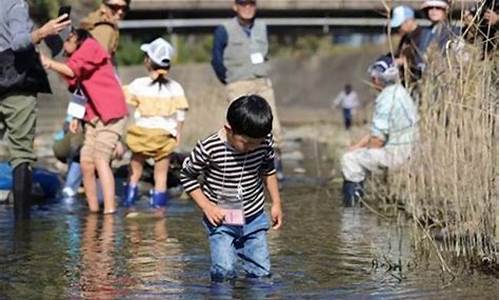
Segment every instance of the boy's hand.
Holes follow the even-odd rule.
[[[113,157],[117,159],[122,159],[123,155],[125,151],[124,147],[121,141],[118,141],[118,142],[115,148],[113,153]]]
[[[69,129],[71,133],[76,134],[79,130],[79,121],[78,119],[74,119],[70,122],[69,127]]]
[[[43,67],[47,70],[49,70],[51,67],[51,59],[44,55],[45,54],[40,54],[40,60],[42,64]]]
[[[275,230],[280,228],[282,224],[282,220],[283,216],[281,206],[281,204],[272,204],[271,209],[271,217],[273,224],[272,228],[275,229]]]
[[[217,226],[221,224],[223,222],[224,218],[224,214],[223,210],[215,205],[215,204],[211,202],[205,206],[202,210],[205,215],[209,221],[213,226]]]

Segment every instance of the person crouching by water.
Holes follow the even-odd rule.
[[[71,32],[64,43],[64,49],[68,59],[66,63],[57,62],[45,56],[41,56],[42,62],[45,68],[56,72],[66,79],[71,90],[81,89],[87,100],[85,105],[84,124],[84,143],[80,153],[80,160],[83,177],[84,188],[90,211],[95,212],[99,211],[96,182],[96,171],[101,181],[104,198],[104,214],[115,213],[115,186],[113,174],[110,165],[111,157],[124,130],[126,124],[128,112],[123,91],[114,71],[110,56],[86,30],[76,29]],[[71,132],[76,133],[79,129],[80,120],[72,119],[70,126]]]
[[[130,164],[130,179],[123,203],[125,207],[131,207],[138,198],[138,183],[142,174],[144,161],[148,158],[153,158],[155,162],[154,167],[154,191],[151,196],[150,204],[160,215],[168,202],[167,188],[166,184],[171,155],[181,140],[181,132],[188,107],[188,103],[181,85],[167,76],[170,69],[174,48],[165,39],[159,38],[152,42],[141,46],[141,50],[145,53],[144,64],[149,76],[137,78],[129,85],[125,87],[127,102],[135,107],[135,124],[128,128],[126,136],[126,144],[133,154]]]
[[[351,206],[363,196],[363,183],[368,172],[375,172],[387,168],[392,169],[406,162],[410,156],[418,136],[417,122],[418,116],[416,105],[406,89],[399,82],[399,72],[390,55],[380,57],[369,69],[374,89],[380,92],[375,101],[371,132],[365,136],[357,143],[350,147],[349,151],[342,156],[341,165],[344,178],[343,191],[344,202],[346,206]]]
[[[282,215],[281,202],[274,160],[273,142],[271,133],[273,118],[270,105],[262,97],[255,95],[245,95],[238,98],[229,105],[226,118],[227,122],[223,129],[198,142],[191,154],[184,162],[181,174],[181,181],[185,190],[189,194],[204,213],[204,225],[208,234],[211,256],[211,278],[214,283],[236,278],[236,261],[239,256],[243,261],[243,267],[248,277],[268,277],[271,273],[266,231],[270,228],[268,218],[264,210],[264,202],[265,198],[264,185],[268,190],[271,202],[271,218],[274,230],[280,228],[282,223]],[[201,174],[204,178],[203,185],[198,181]]]

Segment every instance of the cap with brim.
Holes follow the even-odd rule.
[[[141,50],[146,53],[151,60],[157,65],[161,67],[166,67],[170,66],[170,62],[173,56],[175,51],[171,44],[162,38],[158,38],[150,43],[142,44],[140,47]]]
[[[390,21],[390,25],[392,28],[396,28],[401,26],[405,21],[412,19],[415,17],[413,9],[407,6],[398,6],[393,9],[392,17]]]
[[[424,1],[424,2],[421,7],[422,10],[425,10],[432,7],[437,7],[445,9],[449,9],[449,5],[448,1],[438,0],[427,0],[429,1]]]

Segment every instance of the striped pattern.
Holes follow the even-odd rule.
[[[241,153],[237,152],[223,139],[224,133],[220,131],[197,143],[194,149],[188,158],[184,161],[183,168],[181,172],[181,181],[184,188],[188,193],[200,187],[207,198],[214,203],[219,203],[222,194],[227,194],[236,195],[238,190],[238,186],[241,186],[241,192],[243,201],[244,213],[247,218],[256,214],[263,210],[265,196],[262,175],[268,176],[275,173],[273,143],[271,134],[266,138],[258,148],[246,153]],[[201,174],[203,178],[201,185],[198,179]]]

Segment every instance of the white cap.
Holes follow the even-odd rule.
[[[150,43],[142,44],[140,48],[143,52],[147,53],[148,57],[156,64],[161,67],[168,67],[173,56],[175,51],[172,45],[168,42],[162,38],[158,38]]]
[[[408,6],[401,5],[394,8],[392,13],[392,17],[390,21],[390,25],[392,28],[396,28],[401,26],[405,21],[412,19],[416,18],[415,17],[413,9]]]

